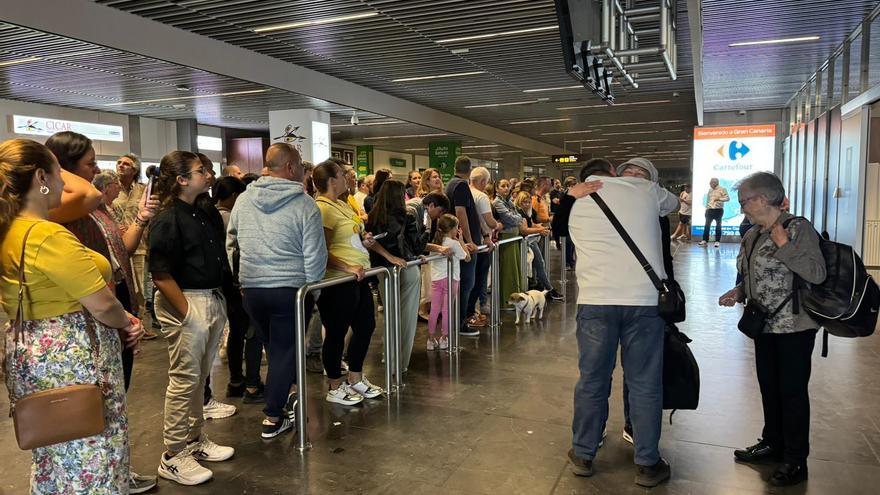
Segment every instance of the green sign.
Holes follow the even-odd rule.
[[[454,176],[454,164],[457,157],[461,155],[461,145],[460,141],[444,141],[442,142],[433,142],[429,143],[429,161],[430,167],[438,169],[445,184]]]
[[[356,146],[356,173],[358,177],[361,177],[369,175],[373,172],[373,146],[369,145],[365,146]]]
[[[389,162],[392,167],[406,167],[407,163],[405,159],[397,158],[389,158]]]

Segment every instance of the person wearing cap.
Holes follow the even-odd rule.
[[[722,234],[722,221],[724,210],[724,203],[730,200],[728,192],[724,187],[720,186],[718,178],[710,178],[710,189],[707,195],[705,215],[706,222],[703,233],[703,240],[698,244],[702,247],[707,246],[709,239],[709,233],[713,220],[716,225],[714,247],[719,248]]]
[[[567,227],[581,260],[589,260],[577,265],[576,272],[579,289],[577,325],[580,377],[575,388],[572,449],[568,452],[572,471],[578,476],[593,476],[594,461],[601,443],[608,412],[608,397],[619,345],[625,382],[629,391],[635,449],[636,485],[653,487],[667,480],[671,473],[669,465],[659,454],[662,414],[662,355],[665,324],[657,309],[657,290],[616,230],[609,227],[609,220],[594,200],[585,196],[601,189],[599,193],[661,279],[667,277],[661,243],[661,229],[656,219],[675,211],[679,205],[678,197],[657,184],[658,173],[649,159],[633,159],[615,169],[606,159],[595,159],[588,161],[581,173],[582,183],[570,188],[567,195],[575,199],[561,204],[560,213],[570,203]]]

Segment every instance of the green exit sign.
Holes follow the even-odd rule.
[[[389,162],[392,167],[406,167],[408,162],[404,159],[398,158],[391,158],[390,157]]]

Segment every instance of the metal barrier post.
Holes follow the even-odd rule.
[[[457,294],[453,295],[454,281],[454,265],[455,261],[454,257],[448,257],[447,262],[447,322],[446,320],[449,342],[449,346],[448,353],[454,354],[458,352],[458,342],[459,338],[458,331],[458,313],[455,309],[455,301],[458,299]]]
[[[561,294],[566,302],[567,300],[567,269],[568,265],[567,254],[567,247],[568,239],[565,237],[560,237],[561,253],[561,272],[560,276]]]
[[[490,330],[493,332],[499,330],[500,326],[501,285],[500,280],[500,253],[501,245],[499,242],[491,254],[491,282],[492,286],[491,291],[490,322]]]
[[[347,275],[305,285],[297,291],[295,302],[297,312],[296,319],[297,398],[296,424],[297,432],[297,441],[296,448],[302,452],[309,449],[312,445],[308,442],[307,421],[308,383],[306,377],[306,335],[307,327],[305,311],[305,300],[310,292],[324,288],[338,285],[356,280],[355,275]],[[365,277],[383,276],[383,285],[386,294],[390,293],[391,272],[386,267],[376,267],[365,272]],[[390,356],[392,351],[391,341],[394,330],[386,314],[384,319],[385,335],[384,342],[386,356]],[[386,358],[385,375],[385,386],[387,393],[391,394],[392,380],[392,365],[391,360]],[[397,311],[392,302],[392,307],[387,309],[392,312]]]
[[[391,276],[390,289],[386,286],[385,294],[389,300],[385,301],[385,319],[391,324],[392,328],[390,343],[390,356],[386,351],[386,363],[390,364],[392,376],[394,377],[394,383],[393,388],[398,389],[402,385],[400,358],[400,341],[401,333],[399,313],[400,281],[400,268],[397,266],[393,266],[389,269]],[[389,394],[392,392],[389,388]]]
[[[396,360],[396,356],[394,344],[394,328],[391,321],[394,317],[388,318],[389,314],[394,314],[397,310],[396,306],[394,302],[385,301],[384,332],[384,351],[386,356],[385,371],[385,387],[386,392],[389,396],[393,393],[392,386],[392,375],[394,371],[394,363]],[[384,274],[383,286],[385,295],[391,294],[392,287],[391,286],[392,273],[388,268],[380,267]]]
[[[521,284],[520,291],[525,292],[528,288],[528,249],[529,251],[528,242],[529,236],[523,236],[521,240],[520,249],[520,262]]]
[[[551,273],[550,262],[550,251],[551,247],[550,240],[550,236],[548,235],[543,237],[544,252],[545,264],[546,269],[549,279],[549,274]]]

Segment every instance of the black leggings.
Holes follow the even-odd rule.
[[[134,361],[134,347],[130,348],[123,348],[122,353],[122,359],[124,378],[124,385],[127,393],[130,385]],[[115,293],[116,297],[125,310],[137,316],[133,310],[126,281],[120,281],[115,288]]]
[[[724,208],[705,209],[705,217],[706,221],[703,234],[703,240],[708,242],[709,238],[709,233],[713,220],[716,224],[715,235],[715,241],[720,242],[722,235],[722,225],[721,225],[724,212]]]
[[[243,306],[242,296],[235,290],[226,291],[227,311],[229,326],[229,332],[227,340],[227,360],[230,373],[230,383],[237,384],[244,382],[247,387],[257,388],[261,383],[260,368],[262,357],[263,342],[256,332],[251,336],[247,336],[251,321]],[[243,360],[245,365],[246,375],[243,371]]]
[[[367,279],[358,282],[354,281],[323,289],[317,302],[321,319],[326,332],[322,350],[322,357],[325,370],[329,379],[339,379],[341,375],[341,362],[345,343],[344,339],[350,327],[353,334],[349,342],[347,356],[350,371],[361,372],[375,327],[374,303]]]

